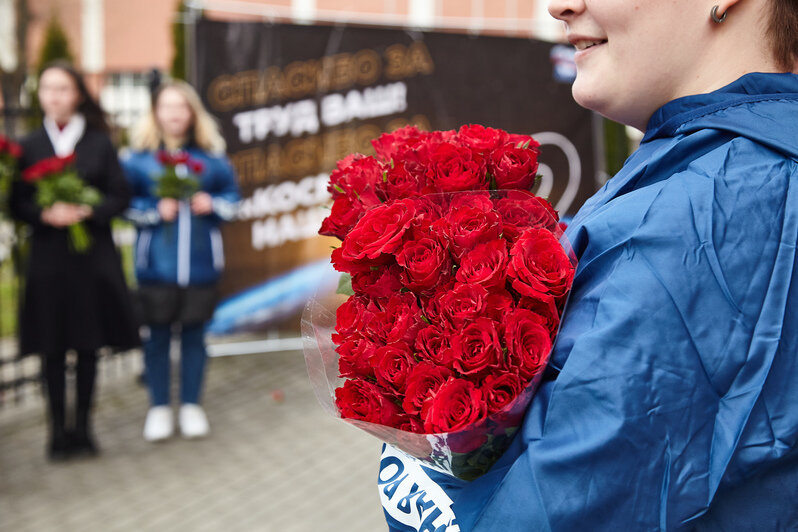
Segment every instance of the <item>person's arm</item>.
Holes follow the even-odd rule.
[[[798,368],[793,361],[798,334],[792,322],[791,301],[798,298],[791,287],[798,234],[798,220],[784,214],[784,205],[798,206],[798,194],[774,177],[766,184],[741,177],[724,181],[725,189],[706,175],[691,174],[616,199],[613,204],[580,229],[586,242],[569,305],[556,345],[552,364],[562,370],[556,380],[546,383],[534,398],[522,430],[511,449],[488,474],[465,486],[456,496],[454,510],[462,531],[530,530],[688,530],[710,506],[723,483],[737,482],[788,453],[798,439]]]
[[[212,212],[220,221],[229,221],[233,219],[237,212],[240,199],[240,195],[234,170],[228,159],[224,158],[219,163],[220,172],[219,179],[222,184],[218,188],[211,192],[212,202]]]
[[[122,160],[122,167],[132,194],[132,196],[129,207],[124,212],[124,217],[133,223],[138,226],[153,226],[162,223],[162,219],[158,209],[158,198],[152,195],[152,182],[142,170],[134,157],[130,157]]]
[[[103,224],[109,223],[114,216],[121,215],[131,202],[131,192],[119,161],[117,153],[107,136],[103,135],[101,139],[101,153],[106,180],[106,187],[100,204],[92,207],[91,219],[98,223]]]

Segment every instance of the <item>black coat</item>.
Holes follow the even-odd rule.
[[[130,295],[124,277],[118,252],[112,239],[110,223],[112,217],[121,213],[129,203],[130,193],[115,150],[107,134],[88,128],[75,148],[76,167],[80,176],[86,183],[99,189],[103,196],[102,203],[94,208],[92,218],[84,222],[92,239],[91,249],[81,254],[70,250],[67,231],[43,224],[40,219],[42,209],[35,203],[35,187],[20,180],[14,180],[10,196],[10,210],[13,217],[30,225],[32,229],[30,252],[27,262],[24,299],[21,305],[20,330],[20,355],[38,353],[59,355],[68,349],[93,351],[105,346],[127,350],[140,344]],[[24,153],[20,161],[20,171],[43,159],[54,156],[54,149],[44,129],[39,129],[23,139],[21,143]]]

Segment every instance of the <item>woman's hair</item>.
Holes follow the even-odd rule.
[[[52,69],[58,69],[66,73],[74,82],[80,96],[80,102],[76,108],[76,112],[80,113],[85,117],[87,127],[104,132],[109,132],[109,128],[105,113],[97,102],[88,90],[82,75],[68,62],[60,60],[46,64],[39,74],[39,81],[46,71]]]
[[[798,61],[798,2],[794,0],[771,0],[768,27],[768,35],[774,55],[779,67],[789,72],[793,71]]]
[[[216,121],[206,110],[195,90],[188,84],[179,80],[173,80],[162,83],[154,92],[151,101],[151,109],[134,127],[131,133],[131,148],[138,150],[158,150],[163,140],[163,135],[157,121],[155,113],[158,100],[165,89],[174,89],[183,95],[191,110],[193,119],[188,134],[188,142],[196,145],[203,150],[214,153],[224,153],[226,146],[225,141],[221,135]]]

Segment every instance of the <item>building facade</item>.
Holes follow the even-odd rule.
[[[181,0],[6,0],[0,0],[0,67],[9,72],[17,63],[16,44],[12,36],[19,6],[25,4],[29,13],[26,47],[29,66],[36,65],[47,25],[52,18],[57,19],[66,32],[76,64],[86,75],[91,89],[96,93],[118,127],[129,127],[149,105],[149,79],[153,69],[168,73],[175,53],[172,24],[185,24],[189,40],[191,21],[200,13],[212,19],[262,20],[306,24],[324,24],[343,23],[528,37],[556,40],[562,36],[561,26],[547,14],[545,0],[187,0],[188,15],[178,14]],[[190,62],[192,49],[189,45],[186,56]]]

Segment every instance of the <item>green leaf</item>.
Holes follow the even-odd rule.
[[[340,277],[338,287],[335,293],[343,295],[353,296],[354,292],[352,286],[352,279],[351,275],[347,273],[343,273]]]
[[[343,188],[336,184],[336,185],[333,186],[334,190],[342,194],[345,194],[345,192]]]

